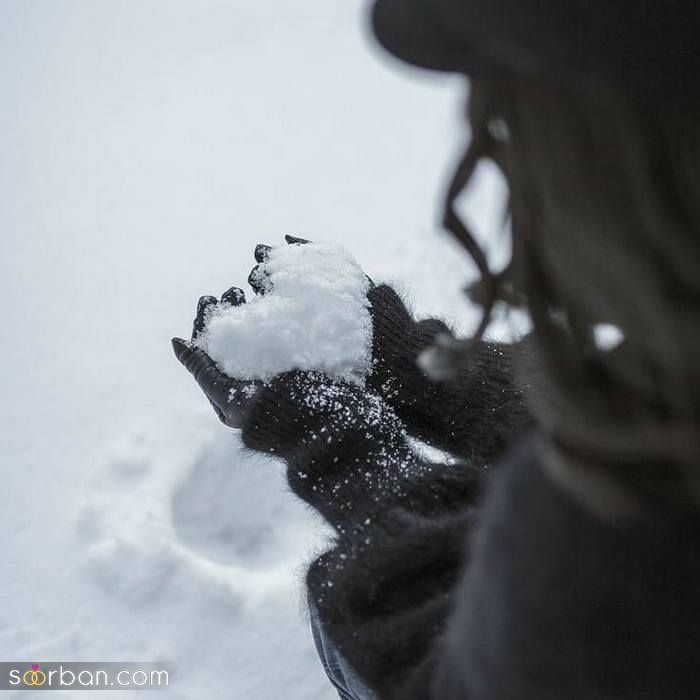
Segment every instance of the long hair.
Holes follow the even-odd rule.
[[[445,223],[470,251],[482,275],[478,295],[486,311],[478,333],[485,329],[494,303],[500,299],[512,304],[522,300],[533,321],[532,341],[542,390],[533,393],[533,410],[549,445],[564,462],[611,477],[637,500],[675,510],[700,503],[700,166],[700,101],[665,103],[633,97],[613,87],[597,84],[580,84],[567,87],[511,77],[494,77],[473,81],[468,109],[473,141],[449,192]],[[513,257],[505,271],[497,276],[488,271],[483,254],[455,214],[453,203],[480,158],[491,158],[502,170],[508,183]],[[594,341],[597,324],[613,324],[621,330],[625,341],[611,352],[601,352]]]

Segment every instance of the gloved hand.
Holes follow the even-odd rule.
[[[193,344],[199,334],[205,327],[209,315],[218,303],[236,306],[245,303],[245,292],[237,287],[232,287],[221,296],[221,301],[212,296],[204,296],[199,299],[190,342],[177,338],[172,339],[173,348],[177,358],[193,376],[211,404],[220,420],[228,426],[234,428],[241,428],[254,397],[261,385],[259,381],[244,381],[230,377],[219,370],[215,363],[204,351]]]
[[[396,292],[387,285],[375,285],[370,278],[368,297],[373,326],[372,349],[372,369],[367,384],[397,410],[410,405],[423,394],[422,383],[429,381],[415,363],[418,354],[432,342],[436,335],[450,332],[443,323],[432,319],[416,323]],[[212,296],[202,296],[199,301],[190,342],[177,338],[172,341],[176,357],[191,373],[209,400],[220,420],[230,427],[241,428],[250,409],[261,382],[233,378],[223,373],[203,350],[192,344],[204,329],[210,314],[217,304],[239,305],[245,303],[245,292],[237,287],[231,287],[218,300]],[[273,290],[264,265],[272,247],[258,243],[254,254],[257,264],[250,273],[248,281],[256,294],[266,294]],[[311,242],[306,239],[284,236],[289,245],[302,245]]]
[[[403,425],[392,409],[376,394],[355,383],[309,370],[293,370],[280,373],[268,382],[244,381],[225,375],[205,352],[190,341],[174,338],[173,345],[177,357],[193,376],[211,403],[220,419],[228,426],[241,429],[241,441],[246,448],[286,460],[289,485],[292,490],[321,513],[331,525],[346,532],[352,523],[363,522],[380,502],[388,503],[405,496],[406,491],[396,486],[401,480],[407,482],[418,462],[406,439]],[[233,286],[218,300],[213,297],[202,297],[198,305],[192,336],[193,341],[205,327],[216,304],[245,304],[243,291]]]

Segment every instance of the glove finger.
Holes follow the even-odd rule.
[[[379,309],[389,311],[403,318],[410,315],[403,301],[393,288],[385,284],[371,286],[367,294],[368,299],[371,303],[374,309]]]
[[[226,417],[220,408],[209,398],[209,402],[220,421],[226,425],[230,425]]]
[[[229,403],[231,390],[236,388],[241,383],[232,379],[220,371],[212,359],[200,348],[193,347],[184,340],[177,338],[172,338],[172,344],[176,357],[191,374],[209,400],[224,414]]]
[[[268,261],[270,253],[272,249],[271,246],[264,244],[257,244],[254,253],[254,257],[257,263],[263,263]]]
[[[269,275],[263,264],[257,264],[252,270],[248,278],[248,283],[256,294],[261,296],[270,291],[272,287]]]
[[[218,301],[214,296],[209,295],[201,296],[198,302],[196,316],[193,322],[193,327],[191,337],[192,341],[196,340],[197,336],[204,330],[209,314]]]
[[[272,290],[272,287],[267,270],[264,266],[268,259],[272,248],[265,244],[258,244],[255,249],[255,258],[258,263],[252,270],[248,278],[248,283],[257,295],[263,295]],[[289,235],[285,235],[286,242],[291,245],[301,245],[311,243],[306,239],[300,238]]]
[[[369,310],[373,324],[373,344],[376,359],[380,359],[381,355],[404,342],[403,338],[408,334],[413,322],[411,314],[398,294],[389,285],[382,284],[371,286],[367,293],[367,299],[369,303]]]
[[[296,244],[297,245],[309,244],[311,241],[301,238],[289,235],[285,235],[285,239],[288,244],[292,245]]]
[[[246,303],[245,291],[237,287],[233,286],[222,294],[221,299],[221,304],[228,304],[232,306],[239,306]]]

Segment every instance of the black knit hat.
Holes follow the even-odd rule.
[[[373,29],[380,43],[390,52],[406,62],[429,69],[462,73],[472,76],[500,70],[527,76],[558,80],[598,78],[613,82],[639,95],[665,95],[682,98],[700,96],[700,0],[376,0],[372,15]]]

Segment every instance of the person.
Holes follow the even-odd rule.
[[[336,531],[332,547],[309,566],[307,583],[314,636],[324,667],[341,698],[503,700],[700,698],[700,516],[700,364],[697,360],[700,310],[700,56],[695,39],[700,28],[700,6],[687,0],[644,3],[534,0],[376,0],[372,11],[373,29],[381,44],[400,59],[429,69],[458,72],[470,77],[469,122],[472,139],[447,194],[444,223],[474,258],[482,278],[470,293],[484,307],[483,320],[473,340],[457,340],[440,320],[414,320],[394,291],[385,285],[371,285],[373,371],[365,388],[312,372],[289,371],[253,392],[230,391],[246,382],[222,374],[210,358],[190,342],[173,339],[176,356],[194,376],[225,424],[241,429],[245,445],[284,458],[291,490],[318,510]],[[492,158],[507,178],[513,253],[507,269],[494,275],[453,205],[481,158]],[[534,328],[525,340],[507,346],[482,340],[496,303],[525,308]],[[458,457],[441,465],[424,461],[410,448],[409,433]],[[601,324],[613,324],[624,338],[613,350],[598,341]],[[201,299],[193,333],[201,331],[213,297]],[[224,298],[244,304],[244,294],[235,287]],[[265,246],[255,249],[259,263],[265,258]]]

